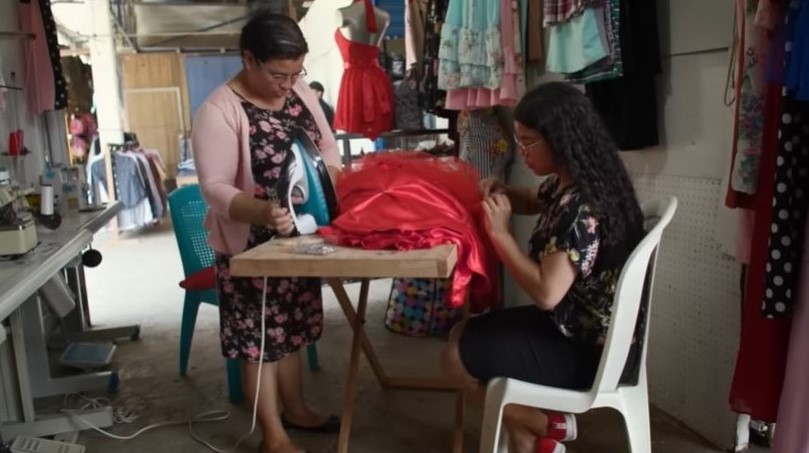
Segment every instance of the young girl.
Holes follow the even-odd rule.
[[[507,377],[544,385],[575,389],[590,389],[599,363],[619,275],[626,260],[643,235],[643,217],[630,180],[611,138],[586,96],[567,83],[555,82],[542,85],[527,93],[514,110],[515,141],[526,164],[537,176],[549,176],[536,188],[513,188],[491,179],[481,181],[488,233],[504,266],[516,282],[532,299],[534,305],[504,309],[473,318],[454,327],[443,357],[445,371],[464,385],[469,385],[481,400],[485,392],[485,382],[496,377]],[[508,432],[511,451],[518,453],[560,453],[566,450],[561,442],[576,439],[576,422],[572,414],[546,414],[527,406],[507,405],[504,414],[504,424]],[[525,254],[508,228],[511,213],[539,216]],[[627,369],[633,368],[636,352],[633,347]]]

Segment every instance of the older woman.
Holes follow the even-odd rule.
[[[211,94],[195,115],[193,127],[193,149],[201,190],[210,207],[206,225],[210,232],[209,241],[215,251],[220,314],[222,352],[226,357],[242,359],[243,384],[250,401],[254,401],[260,378],[260,393],[257,412],[263,435],[262,451],[269,453],[298,452],[284,429],[292,428],[328,432],[339,430],[339,419],[316,414],[306,405],[303,395],[300,349],[320,338],[323,327],[321,280],[314,278],[270,278],[264,295],[264,279],[231,277],[228,263],[232,256],[263,243],[276,236],[287,236],[295,232],[289,208],[283,195],[279,203],[276,194],[286,194],[290,183],[286,174],[293,158],[291,147],[295,131],[304,130],[318,146],[331,173],[337,172],[340,164],[336,142],[316,96],[301,78],[306,74],[303,64],[308,46],[297,24],[286,16],[261,12],[243,27],[240,42],[243,70]],[[265,320],[265,331],[261,331],[261,315]],[[279,396],[284,415],[278,412]],[[265,349],[261,358],[262,335]]]

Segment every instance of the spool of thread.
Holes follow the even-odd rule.
[[[49,185],[41,185],[40,210],[40,214],[47,216],[53,215],[54,201],[54,193],[53,186]]]

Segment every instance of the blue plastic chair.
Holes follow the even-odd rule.
[[[195,184],[179,188],[167,196],[172,222],[182,261],[185,278],[214,265],[214,252],[208,244],[207,235],[203,223],[208,207],[201,195],[199,186]],[[180,375],[186,375],[191,345],[197,316],[200,304],[204,302],[217,306],[218,302],[216,288],[212,288],[203,290],[186,290],[182,319],[180,345]],[[235,359],[227,359],[228,392],[230,401],[236,403],[241,402],[244,398],[241,384],[240,369],[240,361]],[[307,351],[310,371],[317,371],[319,367],[316,345],[310,345]]]

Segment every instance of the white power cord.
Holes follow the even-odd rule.
[[[198,414],[186,420],[165,422],[149,425],[129,435],[116,435],[94,425],[74,412],[83,409],[111,406],[109,400],[104,398],[89,398],[82,395],[67,395],[64,401],[67,407],[70,396],[78,398],[83,402],[78,409],[63,409],[63,411],[92,429],[108,437],[119,440],[131,440],[146,432],[157,428],[184,424],[188,423],[188,429],[192,438],[216,453],[234,453],[241,443],[254,433],[257,422],[257,409],[260,391],[266,335],[266,297],[268,282],[268,278],[264,276],[261,311],[261,341],[257,379],[250,430],[244,435],[228,450],[219,449],[207,441],[197,436],[193,428],[193,423],[214,422],[223,421],[229,419],[230,413],[226,411],[209,411]],[[113,422],[118,423],[131,423],[138,419],[147,406],[146,401],[142,398],[137,405],[128,405],[120,403],[113,407]]]

